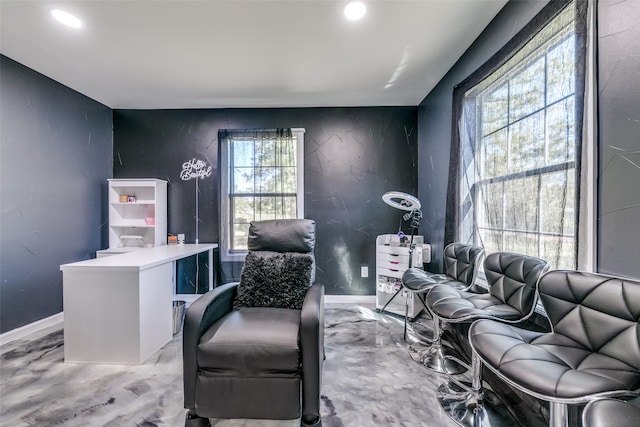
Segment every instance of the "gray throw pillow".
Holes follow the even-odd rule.
[[[273,307],[297,309],[301,309],[307,289],[311,284],[311,276],[313,265],[312,255],[303,253],[283,253],[264,251],[250,251],[246,257],[242,272],[237,294],[234,304],[235,310],[244,307]]]

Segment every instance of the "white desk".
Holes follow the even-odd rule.
[[[172,302],[174,295],[175,261],[203,252],[209,251],[209,288],[213,283],[213,250],[218,244],[186,244],[182,245],[166,245],[141,249],[127,253],[61,265],[60,269],[63,273],[64,341],[65,362],[121,364],[140,364],[173,338]]]

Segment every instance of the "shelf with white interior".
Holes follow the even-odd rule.
[[[159,179],[110,179],[109,184],[109,248],[120,248],[130,245],[156,246],[166,244],[167,232],[167,182]]]
[[[110,224],[110,227],[133,228],[155,228],[156,226],[152,224],[148,224],[143,220],[126,220],[118,223]]]
[[[119,202],[121,201],[109,202],[113,205],[131,206],[134,205],[155,205],[155,201],[151,200],[137,200],[134,202]]]

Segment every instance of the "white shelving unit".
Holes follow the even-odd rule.
[[[165,245],[167,241],[167,182],[159,179],[109,179],[109,249],[117,249],[147,247]],[[126,201],[121,199],[121,196],[126,196]]]
[[[401,242],[398,236],[394,234],[385,234],[376,237],[376,306],[379,310],[389,301],[401,286],[401,279],[403,274],[409,267],[409,244]],[[414,296],[412,292],[402,291],[388,306],[384,311],[405,316],[405,298],[408,298],[408,317],[415,318],[423,308],[421,303]],[[412,266],[422,268],[422,264],[430,262],[430,245],[424,243],[424,236],[412,236],[415,247]]]

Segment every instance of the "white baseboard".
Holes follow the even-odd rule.
[[[0,346],[25,337],[26,336],[63,322],[64,318],[63,312],[61,312],[51,316],[31,323],[23,326],[4,333],[0,335]]]
[[[325,295],[325,304],[360,304],[365,303],[376,304],[376,295]]]

